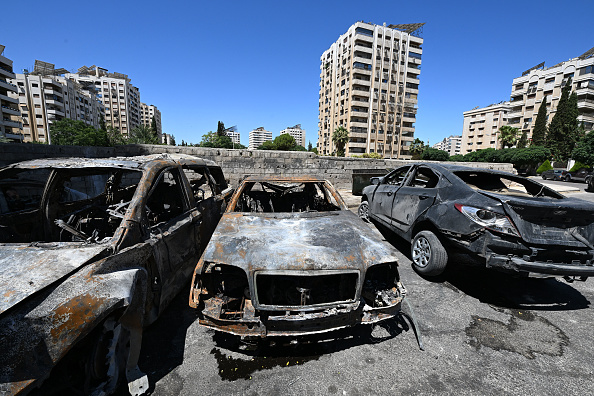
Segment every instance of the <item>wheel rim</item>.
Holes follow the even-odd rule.
[[[429,241],[423,236],[417,238],[413,246],[412,253],[412,258],[414,263],[419,267],[426,267],[431,259],[431,249]]]
[[[370,220],[369,219],[369,207],[367,203],[364,203],[360,205],[358,209],[358,214],[360,218],[366,221]]]

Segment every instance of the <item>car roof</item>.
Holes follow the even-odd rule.
[[[99,158],[75,158],[77,157],[61,158],[38,159],[20,162],[9,165],[5,168],[22,168],[26,169],[43,168],[111,168],[115,167],[125,169],[138,170],[148,168],[163,162],[168,162],[172,165],[177,164],[182,165],[194,165],[214,167],[219,167],[216,163],[212,161],[189,155],[181,154],[171,154],[165,153],[142,156]]]

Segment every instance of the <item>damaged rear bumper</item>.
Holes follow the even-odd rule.
[[[309,312],[281,311],[256,311],[249,300],[245,301],[242,318],[229,320],[221,318],[223,304],[212,298],[208,300],[199,321],[201,325],[225,332],[241,336],[257,336],[261,337],[274,336],[297,336],[322,333],[362,324],[371,324],[395,317],[400,311],[404,294],[401,294],[390,306],[375,308],[368,306],[362,298],[356,308],[348,307],[336,307],[318,311]]]
[[[522,272],[527,272],[552,275],[567,276],[585,276],[587,277],[594,276],[594,263],[588,260],[585,264],[580,263],[572,264],[535,261],[526,260],[516,256],[509,256],[492,254],[487,257],[487,267],[493,267]]]

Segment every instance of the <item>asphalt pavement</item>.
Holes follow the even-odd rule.
[[[328,334],[329,339],[306,338],[292,346],[270,346],[264,342],[248,350],[236,339],[199,327],[195,310],[189,307],[187,293],[180,294],[160,319],[145,332],[139,367],[148,374],[153,394],[162,395],[438,395],[594,395],[594,345],[592,336],[594,281],[568,283],[561,279],[532,279],[518,278],[472,266],[462,257],[452,258],[444,275],[436,279],[424,279],[413,270],[408,255],[409,245],[390,232],[371,225],[379,237],[390,242],[398,252],[401,278],[408,291],[407,299],[412,309],[404,307],[405,312],[416,317],[425,350],[421,351],[410,323],[392,320],[373,326],[361,326]],[[341,191],[350,208],[355,211],[360,198]]]

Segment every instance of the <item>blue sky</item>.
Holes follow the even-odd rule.
[[[236,124],[243,144],[248,144],[250,130],[262,126],[277,136],[281,129],[300,123],[307,132],[307,141],[317,142],[319,63],[320,55],[356,21],[393,24],[425,22],[422,66],[415,136],[433,144],[450,134],[462,134],[463,111],[509,99],[512,79],[543,60],[549,66],[580,55],[594,45],[592,30],[593,1],[421,1],[278,1],[236,1],[216,2],[194,1],[152,1],[52,2],[32,0],[20,4],[3,21],[0,43],[6,46],[4,55],[13,60],[15,71],[32,67],[36,58],[70,70],[95,64],[115,72],[128,74],[141,93],[141,101],[156,105],[162,112],[163,131],[174,135],[177,141],[199,142],[203,134],[216,128],[219,119],[229,126]],[[20,15],[27,15],[27,26],[24,21]]]

